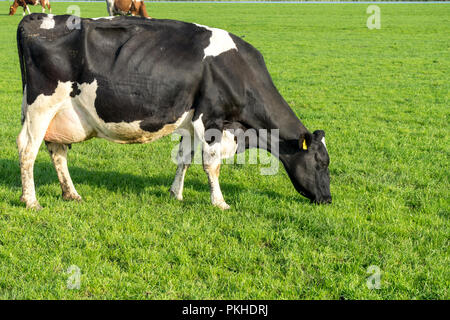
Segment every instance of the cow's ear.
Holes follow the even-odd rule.
[[[313,132],[313,134],[316,140],[320,141],[321,139],[325,137],[325,132],[322,130],[317,130]]]
[[[309,146],[310,146],[313,138],[312,134],[308,132],[304,135],[300,137],[299,144],[301,150],[308,150]]]

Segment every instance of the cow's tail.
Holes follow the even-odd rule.
[[[24,92],[26,83],[26,76],[25,61],[23,53],[23,45],[22,41],[23,41],[22,33],[24,29],[23,30],[22,22],[21,22],[18,27],[17,32],[17,43],[19,60],[21,72],[22,82],[22,92]]]
[[[17,44],[19,60],[21,73],[22,83],[22,92],[24,96],[23,99],[24,102],[27,99],[26,94],[27,74],[25,64],[25,59],[23,51],[23,43],[24,37],[23,33],[25,32],[23,25],[23,20],[22,20],[19,25],[17,31]],[[22,103],[21,118],[21,122],[23,126],[25,119],[25,115],[24,104]]]

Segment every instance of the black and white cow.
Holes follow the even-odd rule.
[[[309,132],[277,91],[266,68],[262,55],[252,46],[236,36],[223,30],[179,21],[123,17],[84,19],[74,29],[71,15],[55,16],[43,14],[32,14],[24,18],[18,26],[17,41],[23,82],[22,129],[17,139],[22,181],[22,200],[28,208],[40,209],[35,192],[33,173],[35,159],[42,141],[46,142],[61,185],[64,200],[80,200],[68,171],[66,155],[70,144],[84,141],[94,137],[103,138],[119,143],[144,143],[153,141],[178,130],[189,133],[182,137],[178,158],[179,163],[170,192],[176,198],[182,200],[184,177],[194,150],[192,142],[195,138],[202,143],[203,165],[210,184],[212,204],[223,209],[229,208],[222,195],[218,181],[221,159],[238,148],[235,139],[205,138],[207,129],[216,129],[225,134],[229,128],[254,129],[279,129],[278,141],[267,142],[267,151],[276,142],[279,149],[277,156],[283,164],[296,190],[316,203],[331,203],[329,183],[329,158],[325,145],[323,131]]]

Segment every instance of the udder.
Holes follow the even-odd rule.
[[[76,111],[73,107],[68,107],[58,112],[52,120],[46,132],[44,139],[45,141],[65,144],[69,144],[84,141],[94,136],[95,134],[93,129],[88,124],[81,114]]]

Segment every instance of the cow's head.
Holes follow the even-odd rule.
[[[321,130],[317,130],[313,134],[307,133],[299,139],[297,152],[292,153],[289,158],[286,168],[289,176],[297,191],[315,203],[331,203],[330,182],[328,166],[330,161],[325,142],[325,132]]]
[[[9,15],[14,15],[17,9],[17,7],[11,6],[10,7]]]

